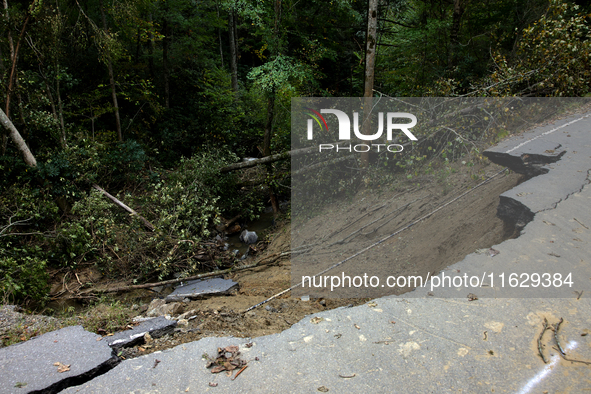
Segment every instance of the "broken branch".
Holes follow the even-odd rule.
[[[90,292],[105,293],[110,293],[126,291],[149,288],[164,285],[178,283],[193,280],[201,279],[209,277],[216,276],[232,272],[253,268],[260,266],[262,262],[268,259],[272,259],[268,264],[272,263],[281,257],[288,255],[291,252],[283,252],[281,253],[277,253],[266,257],[253,264],[238,267],[234,267],[222,270],[218,270],[183,278],[172,279],[158,282],[135,285],[125,286],[103,289],[95,289]]]
[[[141,220],[145,227],[152,231],[156,228],[146,219],[142,216],[119,200],[115,197],[111,195],[99,186],[93,183],[93,188],[97,190],[107,197],[116,205],[128,212],[133,216],[137,216]]]

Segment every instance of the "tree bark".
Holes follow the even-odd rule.
[[[224,59],[223,52],[222,37],[221,30],[218,26],[217,33],[218,31],[218,39],[220,55],[221,63],[221,67],[223,70],[224,66]],[[216,2],[216,11],[218,19],[219,21],[220,17],[219,6]]]
[[[456,62],[457,57],[455,53],[458,47],[459,37],[460,24],[461,20],[464,10],[462,0],[454,0],[454,6],[452,18],[452,24],[450,34],[450,45],[448,61],[448,67],[454,67]]]
[[[364,78],[364,100],[363,123],[362,130],[363,134],[369,134],[371,109],[373,104],[372,102],[375,68],[375,57],[377,46],[377,14],[378,0],[368,0],[368,7],[367,28],[366,43],[365,69]],[[360,164],[362,168],[368,167],[369,161],[369,152],[362,152],[360,158]]]
[[[375,66],[375,57],[377,37],[377,12],[378,0],[369,0],[367,28],[366,43],[365,69],[364,82],[364,97],[373,97],[374,74]]]
[[[113,66],[110,54],[106,53],[106,57],[110,82],[112,99],[113,103],[115,117],[116,123],[116,129],[119,141],[123,141],[122,131],[121,127],[120,118],[116,88]],[[106,35],[109,35],[104,8],[103,0],[100,0],[100,8],[102,20],[103,28]]]
[[[131,215],[136,216],[141,220],[145,227],[154,232],[155,227],[146,219],[142,216],[119,200],[115,197],[111,195],[99,186],[93,183],[93,188],[100,192],[108,198],[114,203],[118,206],[131,214]]]
[[[165,108],[170,109],[170,96],[169,73],[170,73],[169,66],[169,58],[170,34],[170,30],[168,22],[164,19],[163,26],[164,33],[163,46],[163,54],[164,88],[165,104]]]
[[[59,69],[59,65],[56,61],[56,71],[58,72],[58,76],[56,78],[56,91],[58,107],[58,111],[59,121],[61,133],[61,142],[62,148],[67,147],[67,142],[63,114],[63,104],[61,98],[60,88]]]
[[[238,91],[237,70],[237,55],[235,35],[235,23],[234,14],[233,10],[229,10],[229,23],[230,51],[231,73],[232,89],[234,92]]]
[[[3,0],[3,4],[5,12],[5,18],[7,29],[7,34],[10,51],[10,59],[12,63],[15,57],[13,40],[11,31],[10,26],[10,17],[8,9],[8,4],[7,0]],[[6,150],[7,144],[7,133],[2,132],[2,147],[1,151],[4,155]],[[8,108],[6,117],[9,113]]]
[[[36,160],[18,131],[5,113],[0,108],[0,123],[2,123],[3,127],[8,131],[9,135],[15,144],[17,148],[21,153],[26,164],[32,167],[36,167]]]
[[[252,160],[245,162],[235,163],[222,168],[220,170],[221,173],[225,173],[241,169],[253,167],[262,164],[266,164],[281,160],[290,158],[294,151],[286,152],[265,157],[258,159]],[[315,150],[319,148],[314,147]]]
[[[30,14],[27,14],[21,33],[12,57],[12,65],[10,74],[8,82],[7,94],[6,103],[6,115],[10,117],[10,101],[11,95],[13,88],[13,84],[15,80],[16,69],[18,54],[20,47],[21,42],[23,38],[30,16]]]
[[[148,34],[149,44],[148,50],[149,56],[148,63],[150,75],[153,80],[155,75],[154,70],[154,61],[153,57],[154,51],[155,46],[154,37],[151,31],[151,29]],[[152,25],[152,15],[151,12],[148,16],[148,20]]]
[[[264,135],[263,148],[263,156],[268,156],[271,154],[270,147],[272,132],[273,120],[274,116],[274,112],[275,96],[273,91],[268,98],[267,114],[267,118]]]

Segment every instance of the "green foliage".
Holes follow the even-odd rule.
[[[231,174],[220,175],[219,168],[237,160],[235,156],[217,151],[199,153],[190,159],[182,159],[178,169],[160,178],[155,178],[147,187],[146,193],[139,195],[124,194],[116,196],[128,206],[141,206],[140,212],[156,227],[154,232],[147,230],[137,216],[130,216],[105,198],[100,192],[93,190],[73,205],[71,213],[75,219],[64,223],[58,228],[58,235],[53,248],[61,257],[62,265],[74,267],[83,260],[96,261],[97,266],[105,272],[125,276],[133,275],[136,279],[156,277],[162,278],[179,271],[199,269],[199,264],[190,259],[197,247],[199,242],[212,236],[210,230],[218,221],[223,212],[240,212],[254,219],[261,209],[260,200],[245,197],[237,188],[235,176]]]
[[[387,9],[382,28],[384,32],[382,43],[385,45],[376,63],[376,90],[387,92],[391,96],[442,96],[463,94],[471,90],[471,86],[490,73],[491,60],[491,47],[504,54],[511,53],[520,37],[521,31],[543,14],[547,3],[545,0],[516,0],[437,2],[430,0],[412,0],[401,2],[397,2]],[[454,4],[460,8],[454,10]]]
[[[82,326],[87,330],[92,332],[99,333],[99,329],[110,333],[112,332],[124,330],[126,326],[130,323],[135,313],[129,308],[124,305],[120,302],[111,299],[103,298],[91,305],[81,318]]]
[[[254,81],[255,85],[259,87],[266,92],[271,92],[282,89],[293,90],[295,85],[302,84],[309,76],[309,71],[302,64],[287,56],[280,55],[271,61],[267,62],[261,66],[252,69],[248,76],[248,78]]]
[[[49,277],[45,270],[47,262],[43,260],[38,260],[29,256],[22,256],[22,250],[12,250],[16,254],[21,253],[21,257],[13,257],[7,256],[6,250],[0,249],[0,293],[10,302],[36,301],[42,303],[47,299],[48,283]]]
[[[147,157],[142,147],[134,139],[119,143],[105,144],[86,139],[82,139],[77,143],[69,146],[50,155],[45,161],[39,162],[38,167],[38,177],[42,179],[53,195],[57,197],[66,197],[71,203],[81,196],[81,190],[86,190],[91,183],[99,183],[102,187],[119,186],[126,184],[136,184],[141,181],[139,175],[145,164]]]
[[[591,91],[591,69],[589,61],[591,54],[591,36],[589,15],[580,13],[579,7],[560,0],[551,0],[546,13],[535,23],[523,31],[523,36],[517,47],[515,60],[499,52],[495,53],[495,70],[477,86],[477,91],[482,94],[496,96],[533,94],[540,96],[581,96]]]

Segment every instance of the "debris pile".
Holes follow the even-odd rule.
[[[219,373],[226,370],[227,375],[230,377],[235,369],[240,368],[232,380],[234,380],[247,366],[247,362],[243,360],[239,357],[240,354],[239,347],[235,345],[231,345],[224,348],[217,348],[217,355],[215,359],[210,358],[206,353],[204,356],[207,360],[206,368],[211,368],[211,373]]]

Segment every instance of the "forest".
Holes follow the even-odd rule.
[[[5,302],[41,303],[48,300],[50,277],[88,265],[97,266],[103,274],[136,283],[167,279],[180,272],[186,275],[231,266],[231,258],[212,259],[207,243],[216,236],[215,229],[238,217],[245,221],[256,219],[267,206],[289,200],[289,160],[278,161],[247,171],[220,171],[246,158],[261,158],[290,151],[290,110],[293,97],[506,97],[582,97],[591,93],[590,5],[588,1],[552,0],[145,0],[4,0],[0,18],[0,119],[2,124],[0,154],[0,294]],[[408,176],[417,168],[392,161],[392,170]],[[132,215],[112,202],[102,191],[106,191],[134,211]]]

